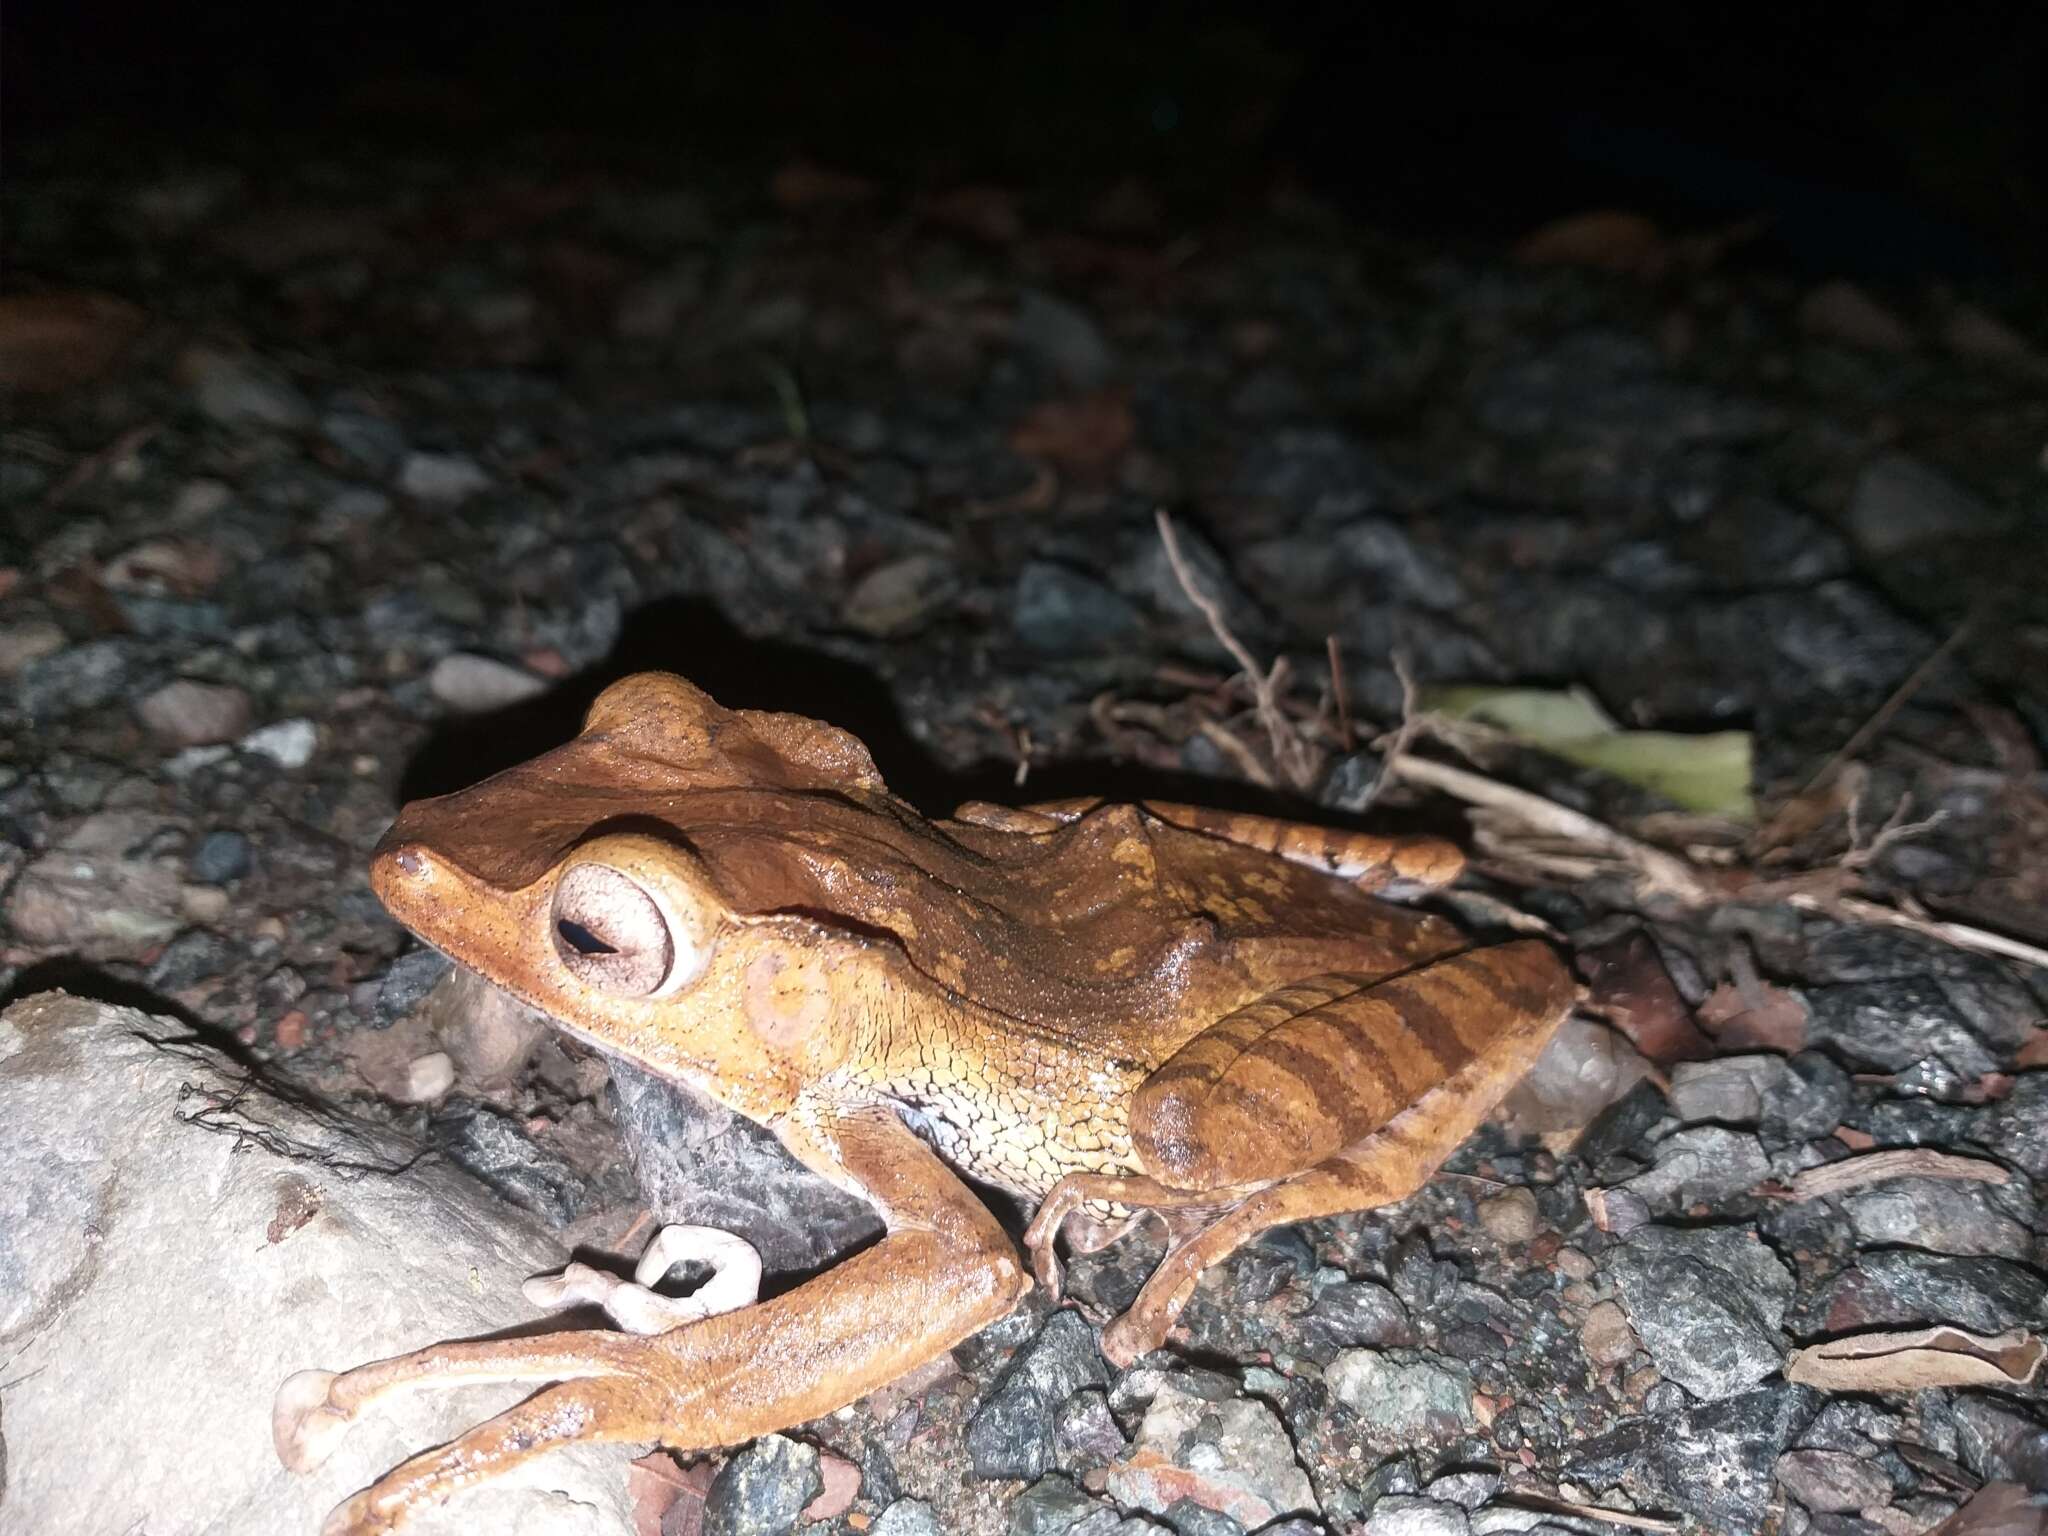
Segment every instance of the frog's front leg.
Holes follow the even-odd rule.
[[[1014,1249],[993,1217],[915,1135],[884,1110],[827,1108],[780,1129],[805,1162],[869,1197],[885,1216],[884,1240],[787,1294],[647,1337],[596,1331],[442,1345],[333,1376],[301,1372],[280,1393],[276,1433],[281,1457],[295,1469],[317,1463],[355,1414],[379,1395],[413,1386],[505,1379],[557,1383],[445,1445],[409,1460],[335,1510],[325,1536],[366,1536],[395,1529],[409,1514],[553,1448],[579,1441],[654,1442],[685,1450],[735,1444],[832,1411],[922,1364],[1008,1312],[1030,1286]]]
[[[1215,1219],[1172,1247],[1133,1305],[1104,1335],[1104,1353],[1122,1365],[1162,1343],[1202,1270],[1272,1226],[1389,1204],[1418,1189],[1529,1067],[1573,1004],[1576,987],[1554,953],[1536,941],[1462,952],[1383,981],[1331,974],[1290,985],[1216,1022],[1190,1040],[1140,1086],[1132,1105],[1132,1142],[1140,1173],[1130,1176],[1070,1175],[1051,1190],[1024,1238],[1042,1275],[1058,1273],[1050,1256],[1061,1225],[1082,1204],[1093,1199],[1180,1215],[1223,1207]]]

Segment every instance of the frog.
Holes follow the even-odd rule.
[[[721,1234],[665,1229],[629,1283],[581,1266],[528,1284],[536,1301],[598,1300],[619,1325],[443,1343],[343,1371],[298,1371],[278,1390],[272,1431],[286,1466],[310,1471],[373,1404],[393,1393],[482,1381],[532,1383],[533,1396],[388,1472],[333,1511],[326,1536],[371,1536],[548,1450],[578,1442],[657,1443],[683,1453],[729,1448],[828,1414],[923,1366],[1015,1310],[1035,1285],[1060,1302],[1067,1255],[1094,1253],[1143,1226],[1164,1230],[1164,1258],[1099,1343],[1119,1367],[1164,1347],[1202,1272],[1271,1228],[1394,1204],[1419,1189],[1529,1069],[1578,998],[1567,963],[1541,938],[1482,944],[1415,900],[1458,879],[1464,856],[1443,837],[1390,836],[1163,801],[1060,800],[1010,808],[976,800],[933,820],[890,792],[864,744],[849,732],[796,714],[722,707],[680,675],[642,672],[605,688],[571,741],[466,790],[405,805],[371,856],[371,886],[394,917],[422,940],[547,1014],[569,1037],[699,1092],[768,1128],[801,1164],[874,1206],[884,1231],[872,1245],[767,1300]],[[649,1284],[680,1254],[708,1259],[719,1299],[665,1298]],[[1010,1195],[1031,1216],[1018,1240],[976,1185]]]

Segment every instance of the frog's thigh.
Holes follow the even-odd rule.
[[[1475,1104],[1474,1123],[1526,1068],[1570,1005],[1574,991],[1561,963],[1541,942],[1525,941],[1463,952],[1379,982],[1337,973],[1292,984],[1214,1023],[1183,1046],[1138,1088],[1132,1106],[1133,1145],[1143,1172],[1177,1190],[1199,1190],[1271,1182],[1316,1166],[1429,1099]]]
[[[1305,1011],[1284,1014],[1261,1032],[1257,1010],[1282,1001],[1282,994],[1228,1017],[1192,1041],[1142,1086],[1134,1110],[1134,1145],[1152,1175],[1182,1189],[1265,1183],[1205,1229],[1169,1253],[1125,1316],[1105,1336],[1105,1348],[1126,1361],[1160,1344],[1203,1270],[1270,1227],[1392,1203],[1417,1190],[1528,1068],[1572,1006],[1576,989],[1556,956],[1538,941],[1523,941],[1453,956],[1370,987],[1355,987]],[[1303,986],[1334,990],[1338,978],[1319,978]]]

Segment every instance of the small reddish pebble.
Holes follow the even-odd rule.
[[[276,1045],[280,1050],[293,1051],[303,1046],[308,1020],[307,1016],[302,1010],[292,1010],[279,1019],[274,1032]]]

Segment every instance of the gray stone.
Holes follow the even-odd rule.
[[[1413,1330],[1401,1301],[1385,1287],[1366,1281],[1345,1281],[1322,1288],[1309,1310],[1299,1319],[1302,1352],[1320,1363],[1326,1363],[1340,1350],[1357,1346],[1381,1347],[1413,1344]]]
[[[1458,1504],[1433,1498],[1408,1495],[1389,1495],[1377,1501],[1365,1526],[1365,1536],[1467,1536],[1469,1525],[1468,1511]]]
[[[458,652],[439,659],[428,678],[430,692],[440,701],[460,713],[482,713],[502,709],[534,698],[548,690],[547,680],[510,664],[487,656]]]
[[[1600,1489],[1620,1487],[1642,1506],[1682,1511],[1713,1532],[1760,1530],[1775,1491],[1775,1461],[1814,1413],[1818,1396],[1807,1389],[1779,1384],[1677,1411],[1634,1419],[1574,1448],[1563,1470],[1571,1480]]]
[[[1054,1436],[1057,1460],[1062,1467],[1086,1470],[1114,1459],[1125,1450],[1126,1438],[1110,1409],[1106,1393],[1092,1388],[1074,1392],[1055,1411]]]
[[[402,494],[422,502],[444,505],[460,504],[491,488],[493,478],[474,460],[466,455],[414,452],[406,456],[400,467],[397,485]]]
[[[279,368],[263,359],[244,353],[230,352],[209,347],[192,347],[179,359],[178,370],[200,412],[210,420],[224,426],[296,430],[311,423],[314,411],[305,397]]]
[[[704,1536],[786,1536],[796,1528],[802,1510],[824,1490],[816,1448],[777,1434],[762,1437],[732,1456],[718,1472],[706,1493],[703,1512]]]
[[[316,1531],[326,1510],[414,1453],[443,1442],[531,1392],[526,1384],[402,1395],[366,1414],[322,1467],[303,1477],[286,1472],[271,1449],[270,1408],[278,1384],[299,1368],[338,1368],[529,1319],[519,1284],[569,1257],[545,1231],[410,1144],[342,1117],[271,1097],[236,1064],[193,1043],[183,1023],[47,993],[0,1013],[0,1256],[0,1350],[8,1358],[6,1524],[21,1531],[202,1531],[242,1536]],[[621,1449],[582,1447],[534,1459],[510,1481],[488,1483],[407,1524],[425,1536],[486,1529],[549,1536],[632,1531]]]
[[[1680,1210],[1696,1202],[1715,1202],[1746,1192],[1771,1175],[1771,1164],[1756,1136],[1715,1125],[1698,1125],[1679,1130],[1657,1144],[1652,1168],[1626,1181],[1623,1187],[1654,1209]]]
[[[5,914],[16,942],[97,960],[138,956],[172,937],[185,923],[184,883],[177,861],[161,850],[183,826],[173,819],[139,811],[101,811],[68,830],[49,851],[27,864],[6,895]]]
[[[1044,561],[1032,561],[1020,572],[1012,605],[1012,623],[1020,641],[1036,650],[1052,654],[1094,653],[1133,636],[1141,626],[1137,610],[1128,600],[1100,582],[1064,566]]]
[[[1012,333],[1015,343],[1050,366],[1070,385],[1081,390],[1095,389],[1107,381],[1114,367],[1114,354],[1094,318],[1068,301],[1034,288],[1021,291]]]
[[[1021,1348],[987,1393],[967,1424],[965,1440],[977,1477],[1033,1479],[1050,1470],[1055,1458],[1056,1411],[1071,1395],[1085,1387],[1105,1387],[1110,1379],[1092,1328],[1079,1313],[1069,1309],[1051,1313],[1035,1338]]]
[[[1859,1253],[1854,1265],[1837,1276],[1824,1294],[1824,1325],[1830,1332],[1879,1327],[1901,1327],[1947,1322],[1984,1334],[2019,1326],[2040,1326],[2048,1317],[2048,1278],[2029,1266],[1991,1257],[1952,1257],[1902,1248]]]
[[[1410,1351],[1355,1349],[1336,1355],[1325,1374],[1332,1393],[1372,1429],[1385,1436],[1407,1440],[1418,1438],[1445,1439],[1470,1431],[1475,1422],[1472,1410],[1473,1384],[1469,1370],[1461,1363],[1427,1358]]]
[[[318,744],[318,729],[310,719],[291,718],[266,725],[248,733],[237,744],[241,750],[267,758],[285,770],[300,770],[310,762]]]
[[[237,687],[179,678],[153,691],[139,702],[136,713],[146,727],[161,740],[177,748],[231,742],[248,729],[253,707],[246,692]]]
[[[1781,1328],[1796,1282],[1784,1265],[1746,1229],[1679,1229],[1651,1226],[1632,1233],[1627,1242],[1609,1250],[1604,1261],[1621,1294],[1632,1326],[1661,1373],[1699,1397],[1709,1400],[1732,1396],[1778,1371],[1785,1348]]]
[[[1017,1497],[1011,1508],[1009,1527],[1010,1536],[1063,1536],[1085,1520],[1103,1511],[1103,1507],[1064,1477],[1048,1476],[1038,1480]]]
[[[192,879],[203,884],[225,885],[247,874],[253,863],[253,847],[248,838],[234,829],[218,828],[207,833],[189,858],[187,868]]]
[[[1856,545],[1868,556],[1885,558],[1933,541],[1996,531],[2007,521],[1949,478],[1917,460],[1901,454],[1886,454],[1867,463],[1860,471],[1847,510],[1848,529]]]
[[[564,1226],[603,1201],[606,1195],[623,1199],[631,1191],[596,1186],[560,1154],[543,1147],[529,1135],[521,1119],[491,1107],[464,1100],[450,1100],[429,1124],[434,1145],[449,1161],[489,1187],[503,1199],[557,1226]],[[432,1098],[432,1080],[407,1084],[403,1078],[395,1094],[409,1103],[416,1092]],[[452,1079],[452,1067],[444,1061],[426,1069],[444,1085]]]
[[[2000,1155],[2038,1180],[2048,1179],[2048,1070],[2036,1070],[2019,1076],[2009,1094],[1994,1113],[1987,1143],[1997,1149]]]
[[[608,1059],[618,1119],[644,1200],[662,1223],[707,1225],[739,1234],[756,1247],[769,1274],[816,1269],[878,1235],[882,1223],[872,1207],[827,1182],[798,1163],[767,1129],[702,1095],[619,1057]]]
[[[1907,1246],[1954,1255],[1988,1255],[2025,1261],[2033,1257],[2034,1239],[2030,1226],[2033,1204],[2031,1193],[2018,1183],[2005,1186],[1924,1178],[1890,1180],[1849,1194],[1842,1201],[1860,1243],[1867,1246]],[[2025,1211],[2027,1220],[2001,1207],[2002,1203]]]
[[[1184,1393],[1169,1383],[1160,1387],[1145,1415],[1128,1456],[1109,1467],[1104,1488],[1118,1503],[1162,1515],[1185,1497],[1227,1515],[1249,1529],[1257,1529],[1284,1515],[1320,1512],[1309,1479],[1296,1462],[1293,1444],[1271,1407],[1257,1400],[1238,1398],[1217,1402]]]
[[[946,1536],[929,1502],[906,1498],[896,1500],[884,1509],[869,1528],[870,1536]]]
[[[1776,1477],[1795,1498],[1815,1513],[1854,1512],[1888,1503],[1892,1493],[1892,1479],[1869,1459],[1843,1451],[1820,1449],[1799,1449],[1780,1455],[1775,1466]]]

